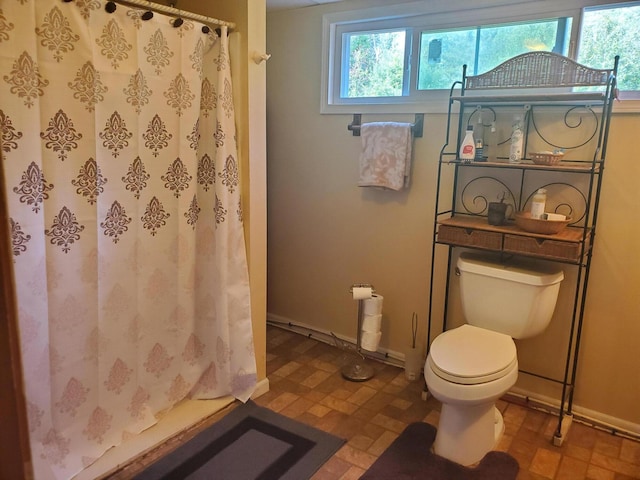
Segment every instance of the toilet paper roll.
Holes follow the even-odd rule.
[[[353,287],[352,289],[353,295],[353,299],[355,300],[359,300],[370,299],[372,296],[372,288],[370,287]]]
[[[362,332],[361,344],[361,348],[365,350],[373,352],[377,351],[381,336],[381,332]]]
[[[377,315],[382,313],[383,296],[374,294],[368,299],[364,300],[363,313],[366,315]]]
[[[372,315],[365,314],[363,317],[362,328],[362,332],[369,332],[376,333],[381,330],[381,326],[382,314]]]

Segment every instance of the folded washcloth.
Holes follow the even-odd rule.
[[[362,123],[360,130],[362,141],[362,152],[360,158],[360,175],[358,186],[369,186],[382,187],[398,191],[408,186],[411,166],[412,146],[411,124],[407,123],[387,122]]]

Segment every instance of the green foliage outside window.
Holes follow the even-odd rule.
[[[511,57],[530,51],[552,51],[566,55],[572,18],[560,18],[527,23],[466,28],[447,31],[419,33],[419,62],[416,81],[418,90],[449,89],[453,82],[461,78],[462,64],[468,64],[467,75],[473,75],[488,71]],[[408,81],[406,77],[405,62],[406,35],[411,35],[410,30],[395,30],[346,33],[343,38],[347,69],[343,77],[341,93],[342,98],[397,97],[407,94]],[[640,5],[636,3],[631,6],[587,9],[584,14],[577,61],[590,67],[599,68],[612,68],[614,55],[620,55],[618,85],[621,90],[640,90],[640,44],[636,39],[640,26]]]
[[[640,42],[638,42],[638,35],[640,31],[640,4],[623,8],[587,10],[584,16],[578,55],[578,62],[594,68],[611,68],[613,64],[614,55],[620,55],[617,83],[620,90],[640,90]]]
[[[560,27],[564,19],[532,23],[490,27],[482,27],[446,32],[422,33],[421,37],[420,62],[418,82],[418,90],[437,89],[448,89],[454,81],[461,78],[462,65],[467,64],[467,75],[473,75],[485,72],[514,56],[531,51],[551,51],[558,50],[564,54],[563,38],[557,39],[563,31]],[[433,40],[440,40],[442,47],[441,58],[437,61],[430,57],[429,46]]]
[[[348,92],[347,97],[351,98],[366,97],[399,96],[403,94],[404,51],[405,47],[405,30],[400,31],[356,34],[348,35],[349,65]]]

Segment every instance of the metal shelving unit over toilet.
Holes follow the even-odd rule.
[[[446,330],[453,249],[466,248],[497,252],[505,256],[526,256],[562,263],[577,269],[572,315],[569,321],[568,343],[563,377],[559,379],[521,370],[525,374],[561,385],[557,427],[552,441],[559,447],[565,439],[572,420],[573,397],[591,260],[596,233],[596,225],[613,101],[617,93],[616,84],[618,56],[614,60],[612,69],[589,68],[561,55],[549,52],[531,52],[511,58],[488,72],[474,76],[466,76],[466,64],[462,72],[462,80],[454,83],[450,91],[445,142],[441,150],[438,167],[431,263],[427,339],[427,353],[432,339],[435,269],[440,251],[445,250],[447,265],[443,303],[443,331]],[[507,155],[466,163],[459,159],[459,146],[468,124],[485,110],[491,113],[493,127],[499,119],[498,112],[522,112],[524,117],[524,158],[521,163],[508,163]],[[537,187],[545,187],[576,198],[575,205],[563,199],[553,208],[568,211],[573,222],[559,234],[547,235],[525,232],[510,222],[505,225],[494,226],[487,223],[487,209],[492,189],[507,196],[515,210],[526,209]],[[587,140],[581,144],[564,146],[567,152],[562,162],[554,165],[535,165],[528,156],[538,143],[553,149],[561,147],[541,133],[541,120],[563,121],[566,129],[586,128]],[[442,195],[443,187],[450,187],[451,194]],[[535,184],[545,178],[546,184]]]

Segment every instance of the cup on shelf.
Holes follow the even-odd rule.
[[[500,202],[489,202],[488,207],[488,223],[491,225],[503,225],[508,217],[507,211],[511,206],[512,208],[511,204]]]

